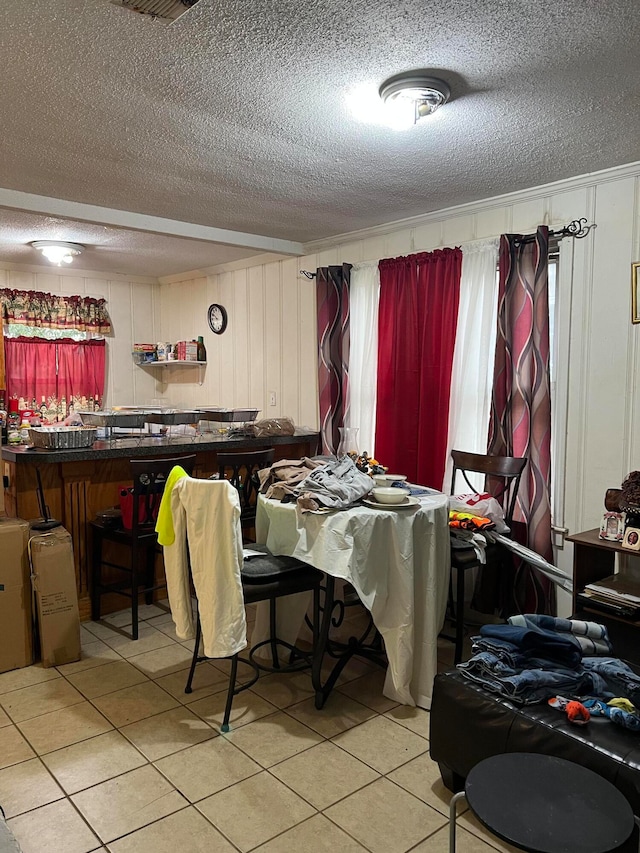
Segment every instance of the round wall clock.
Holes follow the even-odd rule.
[[[209,327],[216,334],[221,334],[226,330],[228,318],[226,309],[222,305],[213,303],[209,306],[207,316]]]

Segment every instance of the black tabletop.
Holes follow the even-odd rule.
[[[634,827],[633,811],[624,796],[608,781],[580,765],[553,756],[525,753],[506,753],[483,760],[470,771],[466,780],[465,793],[470,808],[487,828],[500,838],[521,849],[538,853],[602,853],[614,850],[628,839]]]

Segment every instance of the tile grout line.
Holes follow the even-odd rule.
[[[400,726],[403,730],[411,733],[423,739],[427,745],[427,749],[426,751],[428,754],[428,739],[412,729],[408,726],[404,726],[402,723],[387,716],[397,705],[395,705],[385,711],[381,711],[354,697],[347,694],[342,694],[348,699],[355,702],[363,708],[372,713],[372,715],[369,719],[346,728],[329,737],[305,724],[304,722],[294,716],[290,711],[298,705],[302,704],[312,697],[313,695],[304,698],[287,705],[280,707],[271,702],[264,696],[251,690],[250,692],[262,701],[266,701],[268,704],[273,705],[273,711],[246,724],[247,725],[251,725],[254,723],[259,723],[260,720],[269,718],[280,712],[304,727],[315,737],[322,738],[318,744],[312,744],[299,752],[280,760],[269,767],[264,767],[254,758],[237,744],[233,743],[233,745],[236,749],[255,763],[259,767],[254,775],[264,772],[268,773],[275,780],[282,784],[296,796],[311,807],[315,813],[309,817],[278,834],[260,842],[257,846],[265,844],[282,835],[294,827],[302,825],[313,817],[324,813],[307,800],[306,800],[304,796],[296,791],[285,782],[281,780],[270,771],[291,758],[302,755],[315,747],[323,743],[332,743],[342,749],[348,755],[372,770],[376,775],[376,779],[373,780],[360,788],[357,788],[356,791],[362,790],[382,778],[387,778],[386,774],[382,774],[366,762],[349,752],[338,744],[333,743],[333,738],[337,737],[345,732],[352,731],[365,723],[375,719],[378,717],[383,717],[393,724]],[[136,744],[129,740],[125,734],[120,729],[132,724],[126,723],[122,726],[118,726],[111,722],[94,703],[93,699],[99,699],[103,697],[94,697],[91,699],[83,694],[81,690],[74,685],[67,677],[66,675],[58,671],[58,677],[62,677],[76,690],[82,695],[84,701],[88,702],[107,722],[112,727],[109,731],[116,731],[123,737],[124,737],[129,745],[133,746],[134,750],[140,755],[144,762],[143,767],[149,766],[149,765],[165,779],[172,789],[174,791],[178,793],[185,801],[185,806],[170,814],[176,814],[191,808],[195,808],[198,813],[204,817],[207,821],[222,837],[227,838],[227,840],[235,850],[239,850],[238,846],[231,841],[231,839],[226,836],[219,827],[218,827],[201,812],[197,807],[197,803],[214,795],[209,795],[194,803],[187,799],[173,783],[155,764],[153,760],[147,757],[142,750],[136,746]],[[175,710],[178,708],[183,707],[193,713],[207,725],[214,730],[213,737],[200,743],[207,743],[214,740],[220,734],[215,731],[216,724],[210,722],[195,711],[190,708],[189,705],[215,695],[227,689],[224,686],[221,691],[216,691],[198,699],[194,699],[192,703],[188,703],[182,702],[167,690],[160,684],[158,684],[157,680],[173,673],[164,673],[155,677],[147,675],[147,673],[136,667],[141,673],[145,677],[146,681],[150,681],[158,686],[166,694],[173,700],[178,702],[177,708],[169,710]],[[63,786],[59,783],[55,777],[44,763],[42,757],[38,755],[36,755],[41,764],[43,764],[48,773],[51,775],[58,786],[64,793],[66,799],[70,800],[73,795],[67,793]],[[123,660],[127,662],[132,662],[128,659],[124,658],[116,649],[112,649],[118,656],[117,661],[108,660],[98,664],[94,667],[90,667],[86,670],[81,670],[81,672],[89,671],[92,669],[96,669],[108,663],[118,662],[119,660]],[[435,812],[439,815],[442,816],[440,812],[428,803],[425,803],[418,797],[409,790],[405,789],[401,786],[389,779],[399,790],[409,794],[417,800],[427,805]],[[362,678],[366,678],[371,673],[365,672],[340,685],[336,685],[336,691],[341,692],[340,688],[345,687],[356,682]],[[167,815],[145,824],[144,826],[134,830],[130,833],[126,833],[122,836],[118,836],[118,839],[113,839],[114,842],[118,840],[141,830],[162,820],[169,816]],[[171,756],[179,755],[180,753],[192,748],[199,744],[190,744],[169,754],[169,756],[162,756],[154,761],[159,761],[163,758]],[[363,843],[354,838],[345,829],[331,820],[332,824],[338,827],[338,829],[359,844],[365,849],[369,849]],[[393,772],[413,760],[420,756],[413,756],[405,762],[403,762],[396,767],[389,771],[389,773]],[[92,829],[85,818],[72,801],[71,801],[75,811],[79,813],[84,821],[90,828],[94,836],[96,831]],[[83,739],[76,743],[86,743],[102,735],[95,735],[91,737]],[[147,719],[151,719],[159,714],[166,713],[161,711],[143,718],[137,723]],[[85,791],[104,783],[100,782],[82,789],[80,791]],[[115,775],[105,782],[124,775],[132,771],[124,771],[124,773]],[[239,781],[220,789],[220,791],[227,790],[237,784],[239,784]],[[349,794],[332,804],[332,806],[337,804],[348,798],[352,794]],[[93,635],[96,637],[96,641],[100,641],[108,646],[109,644],[105,642],[103,638]],[[158,647],[161,648],[168,648],[172,645],[178,645],[173,639],[172,643],[166,646]],[[227,675],[223,669],[217,670],[227,677]],[[19,729],[12,719],[10,718],[12,725]],[[111,693],[118,692],[117,690],[103,695],[111,695]],[[21,814],[26,814],[34,810],[29,810]],[[31,746],[30,742],[25,737],[25,741]],[[59,750],[55,750],[50,753],[44,753],[47,754],[52,754]],[[236,731],[244,728],[244,726],[240,726]],[[100,849],[106,849],[107,842],[104,842],[105,847]],[[157,616],[149,617],[150,618],[157,618]],[[217,669],[218,669],[213,663],[211,664]],[[76,673],[69,673],[69,675],[73,675]],[[61,750],[67,747],[62,747],[59,749]],[[371,670],[371,672],[375,672],[377,670]],[[420,755],[424,755],[426,753],[420,753]],[[74,706],[65,706],[69,708]],[[50,680],[58,680],[56,679],[47,679]],[[100,845],[103,842],[99,841]],[[217,791],[213,794],[220,792]],[[178,673],[180,670],[176,670]],[[119,688],[123,689],[127,688]],[[52,801],[56,802],[60,801]]]

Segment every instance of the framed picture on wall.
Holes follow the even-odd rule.
[[[632,264],[631,289],[631,319],[634,324],[640,323],[640,294],[639,290],[640,286],[640,262]]]

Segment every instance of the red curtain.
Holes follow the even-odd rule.
[[[491,416],[488,447],[488,454],[525,457],[529,460],[521,480],[514,518],[524,529],[521,538],[524,544],[548,560],[552,560],[550,496],[550,449],[551,427],[549,362],[548,257],[548,228],[540,225],[534,239],[525,240],[518,235],[502,235],[500,244],[498,320]],[[552,583],[523,563],[517,570],[510,589],[511,602],[501,603],[512,612],[555,612]]]
[[[56,341],[30,338],[5,338],[6,378],[7,406],[10,398],[14,396],[24,399],[29,408],[35,399],[38,408],[44,396],[46,404],[56,395]]]
[[[23,398],[27,407],[31,407],[34,399],[39,410],[44,399],[48,412],[47,419],[52,420],[64,414],[72,403],[79,409],[83,397],[103,400],[105,380],[105,340],[92,340],[79,342],[68,339],[50,340],[22,337],[12,339],[5,338],[5,344],[7,397]],[[61,404],[64,397],[66,409]]]
[[[319,404],[322,442],[322,452],[326,454],[336,454],[339,444],[339,428],[344,425],[348,411],[348,379],[350,342],[349,325],[349,306],[350,264],[317,268],[316,276]]]
[[[65,396],[67,401],[80,399],[84,397],[102,400],[104,391],[105,377],[105,341],[87,341],[83,342],[59,341],[57,353],[58,363],[57,389],[59,399]]]
[[[406,474],[410,481],[440,489],[442,483],[446,459],[450,386],[457,318],[462,257],[461,249],[447,249],[379,261],[380,285],[376,438],[376,457],[392,472]]]

